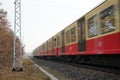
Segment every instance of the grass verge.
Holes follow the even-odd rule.
[[[12,67],[10,66],[5,66],[0,64],[0,80],[50,80],[50,78],[43,73],[36,67],[30,62],[25,58],[23,60],[23,71],[21,72],[12,72]]]

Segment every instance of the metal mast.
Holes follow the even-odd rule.
[[[13,67],[12,71],[23,71],[22,64],[22,50],[21,45],[22,47],[21,42],[21,0],[15,0],[14,5],[15,3],[15,10],[14,14],[15,12],[14,17],[14,47],[13,60]]]

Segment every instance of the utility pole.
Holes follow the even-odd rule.
[[[21,38],[21,0],[15,0],[14,4],[15,6],[14,19],[14,46],[13,59],[13,67],[12,71],[23,71],[22,64],[22,49],[21,45],[22,47]]]

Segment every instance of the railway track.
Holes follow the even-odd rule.
[[[99,71],[106,72],[107,73],[120,74],[120,68],[111,67],[105,66],[104,66],[100,65],[102,66],[98,65],[90,64],[76,63],[67,62],[59,61],[53,61],[57,63],[69,65],[75,67],[76,67],[80,68],[78,67],[83,68]]]
[[[102,66],[100,68],[100,66],[80,64],[76,64],[64,62],[58,61],[45,60],[36,58],[31,58],[31,60],[32,60],[39,65],[46,69],[47,69],[47,71],[51,73],[57,77],[60,79],[58,80],[120,80],[120,70],[117,68],[113,68]]]

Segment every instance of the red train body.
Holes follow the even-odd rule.
[[[95,8],[89,12],[79,19],[74,22],[68,26],[62,31],[61,31],[37,48],[33,51],[34,56],[53,57],[57,56],[60,57],[69,57],[75,60],[81,60],[80,58],[84,59],[86,62],[88,61],[94,63],[94,60],[98,61],[96,62],[101,62],[94,57],[96,57],[99,59],[103,59],[103,61],[109,61],[104,63],[106,64],[109,63],[110,60],[112,63],[112,59],[115,59],[115,61],[120,61],[120,1],[118,0],[108,0],[106,1]],[[120,62],[116,62],[117,66],[120,66]],[[111,63],[107,65],[113,65],[114,65],[114,61],[112,64]],[[86,58],[87,55],[87,61],[83,58]],[[105,56],[108,55],[109,57]],[[93,60],[90,59],[94,58],[93,59]]]

